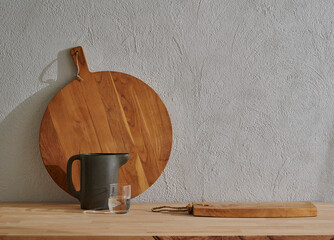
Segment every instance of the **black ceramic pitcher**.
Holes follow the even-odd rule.
[[[129,160],[129,153],[85,153],[87,154],[74,155],[68,160],[67,167],[67,180],[70,191],[80,201],[82,209],[93,209],[97,210],[108,209],[109,187],[111,183],[118,183],[118,169]],[[72,165],[75,160],[79,160],[81,163],[80,186],[80,191],[76,191],[73,185],[72,178]]]

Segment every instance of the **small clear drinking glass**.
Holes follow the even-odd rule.
[[[127,184],[120,183],[116,183],[114,184],[110,184],[110,194],[108,204],[110,212],[116,214],[124,214],[128,212],[130,207],[131,191],[131,185]]]

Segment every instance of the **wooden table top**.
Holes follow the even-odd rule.
[[[143,240],[154,239],[164,240],[177,239],[242,239],[246,240],[255,239],[332,239],[334,235],[334,203],[315,203],[318,209],[318,217],[291,218],[229,218],[195,217],[186,213],[152,213],[150,208],[166,204],[164,203],[132,203],[129,213],[122,215],[114,215],[105,211],[98,213],[85,213],[78,204],[44,203],[0,203],[0,239],[100,239],[139,239]],[[186,206],[186,203],[168,204],[174,206]],[[188,236],[202,236],[197,238],[192,238]],[[212,236],[222,236],[217,238]]]

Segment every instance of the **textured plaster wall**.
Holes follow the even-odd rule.
[[[174,143],[169,163],[160,179],[135,201],[240,201],[301,200],[334,201],[334,2],[330,1],[212,1],[206,0],[138,1],[14,1],[0,0],[0,9],[0,201],[77,201],[60,189],[47,174],[39,154],[38,135],[42,115],[48,103],[60,88],[72,81],[75,68],[68,53],[69,48],[79,45],[84,47],[91,71],[110,70],[125,72],[138,77],[148,84],[161,96],[169,111],[173,125]]]

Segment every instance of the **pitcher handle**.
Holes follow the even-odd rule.
[[[82,156],[80,155],[74,155],[68,160],[67,165],[67,181],[69,188],[70,192],[78,199],[80,200],[80,191],[76,191],[73,184],[72,177],[72,165],[75,160],[80,160],[81,163],[82,159]]]

